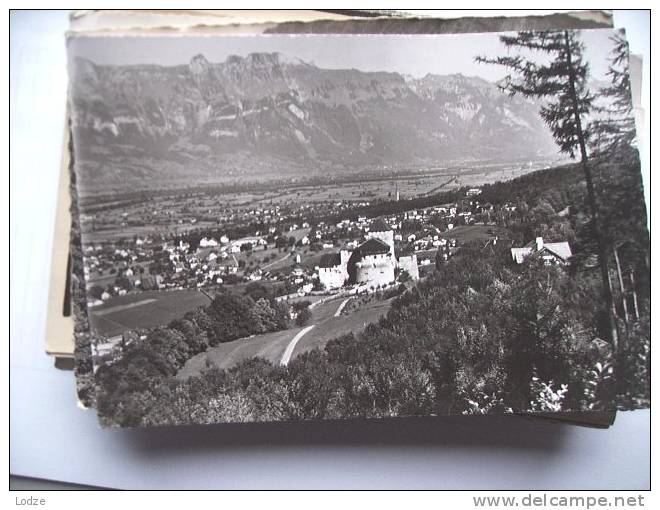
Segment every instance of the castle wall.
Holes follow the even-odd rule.
[[[341,288],[348,278],[348,274],[344,266],[339,265],[332,268],[319,268],[319,279],[322,286],[328,290]]]
[[[399,269],[407,271],[413,280],[419,280],[419,272],[417,258],[415,254],[411,254],[413,255],[399,257],[398,264]]]
[[[358,284],[366,284],[370,287],[376,287],[380,285],[387,285],[395,281],[394,268],[391,255],[374,255],[364,257],[356,266],[357,269],[356,280]]]

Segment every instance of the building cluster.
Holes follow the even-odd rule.
[[[431,264],[439,254],[446,261],[456,249],[456,242],[451,233],[454,228],[464,225],[495,224],[493,206],[479,203],[480,188],[467,190],[464,200],[456,202],[383,214],[376,218],[352,212],[363,210],[368,202],[329,201],[279,205],[267,202],[261,206],[212,208],[208,200],[197,206],[193,205],[194,196],[182,201],[171,220],[205,207],[209,215],[199,216],[196,229],[187,233],[165,231],[122,239],[118,242],[85,246],[85,269],[91,283],[103,286],[105,298],[135,290],[193,288],[258,280],[284,283],[284,292],[307,292],[311,289],[337,289],[347,285],[374,287],[390,284],[402,273],[417,279],[420,267]],[[125,212],[121,214],[122,224],[131,224],[135,219]],[[190,232],[195,233],[197,242],[191,249]],[[217,214],[213,228],[207,228],[213,213]]]

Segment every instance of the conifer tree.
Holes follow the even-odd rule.
[[[627,40],[619,33],[617,33],[610,38],[614,46],[610,54],[610,64],[607,74],[610,80],[610,85],[600,89],[600,94],[609,104],[603,109],[603,117],[596,120],[588,127],[593,134],[591,142],[591,147],[593,153],[605,155],[611,160],[619,161],[630,156],[636,135],[631,96],[629,72],[629,56]]]
[[[583,57],[584,48],[575,31],[523,31],[513,35],[501,35],[500,40],[508,50],[514,50],[514,54],[494,58],[476,57],[476,62],[501,65],[512,71],[500,85],[500,89],[512,95],[520,94],[525,97],[544,100],[539,114],[549,127],[560,151],[575,159],[579,156],[586,182],[594,234],[598,247],[598,254],[611,343],[614,348],[618,349],[618,337],[613,310],[613,299],[608,268],[608,251],[602,236],[598,208],[587,150],[589,135],[583,124],[583,117],[592,111],[594,97],[588,90],[587,83],[589,68]]]

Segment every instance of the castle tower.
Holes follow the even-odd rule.
[[[386,244],[390,247],[390,253],[392,258],[396,257],[395,256],[394,247],[394,234],[392,228],[388,225],[381,219],[377,219],[370,225],[370,229],[366,236],[368,240],[373,238],[378,239]]]
[[[351,256],[352,252],[351,250],[347,250],[343,249],[344,250],[340,250],[340,262],[341,266],[346,267]]]

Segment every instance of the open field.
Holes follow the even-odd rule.
[[[108,337],[116,336],[127,330],[139,328],[150,328],[164,325],[177,318],[181,317],[187,312],[200,306],[209,305],[209,298],[197,290],[187,289],[185,290],[163,291],[148,291],[115,297],[98,306],[89,309],[90,320],[93,328],[98,334]]]
[[[241,339],[230,342],[223,343],[191,358],[177,374],[177,378],[182,379],[197,375],[207,367],[207,363],[211,363],[221,369],[227,369],[244,360],[256,357],[260,357],[268,360],[275,364],[279,363],[282,355],[290,341],[303,327],[298,327],[281,331]]]
[[[464,186],[476,186],[511,179],[544,168],[553,163],[549,160],[534,162],[502,163],[476,162],[469,162],[461,165],[441,167],[421,167],[416,170],[409,169],[401,175],[391,174],[378,179],[372,177],[361,182],[330,183],[322,185],[293,185],[283,189],[264,192],[241,193],[234,195],[232,205],[252,206],[272,204],[327,202],[335,200],[353,202],[368,201],[376,199],[393,199],[398,188],[401,198],[411,198],[446,191]]]
[[[401,197],[412,197],[426,194],[439,187],[438,191],[456,188],[455,180],[451,185],[441,186],[450,179],[445,175],[440,177],[430,176],[400,178],[399,180],[389,179],[359,183],[330,184],[326,185],[301,187],[287,190],[275,195],[266,195],[262,198],[254,197],[250,204],[258,205],[296,203],[306,203],[336,201],[362,202],[377,199],[394,199],[397,187]]]
[[[176,377],[182,379],[197,375],[211,363],[221,369],[227,369],[244,360],[254,357],[262,357],[275,364],[279,364],[285,351],[292,339],[305,328],[297,327],[290,329],[241,339],[221,344],[206,351],[190,359]],[[357,333],[386,313],[391,304],[390,300],[378,302],[364,307],[352,314],[335,317],[335,313],[345,298],[338,298],[322,304],[314,308],[310,325],[315,325],[298,342],[293,350],[292,359],[302,353],[315,348],[322,348],[330,340],[351,332]]]

